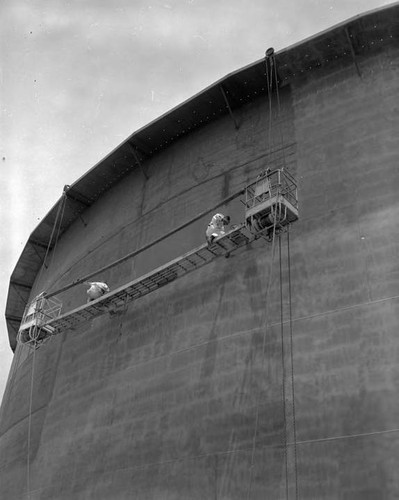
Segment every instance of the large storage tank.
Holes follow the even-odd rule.
[[[72,186],[32,234],[11,277],[6,314],[14,359],[0,413],[0,497],[8,500],[167,499],[397,499],[399,495],[399,402],[397,396],[399,377],[399,244],[398,93],[399,87],[398,4],[353,19],[275,54],[278,83],[268,92],[264,59],[235,72],[132,135]],[[300,219],[271,244],[261,239],[240,249],[227,259],[222,257],[111,314],[105,314],[55,336],[36,351],[15,342],[25,303],[41,292],[57,290],[160,238],[242,188],[266,168],[287,168],[299,182]],[[206,215],[141,253],[94,276],[116,288],[204,243],[204,230],[211,214]],[[86,287],[79,284],[60,293],[64,313],[86,303]],[[244,210],[238,198],[218,208],[237,224],[243,221]],[[49,253],[45,251],[53,233]]]

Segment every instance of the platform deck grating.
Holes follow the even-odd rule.
[[[53,329],[53,336],[66,330],[75,328],[81,324],[101,315],[112,311],[144,296],[209,263],[217,257],[231,253],[253,241],[255,237],[249,231],[243,223],[216,240],[210,245],[205,244],[146,274],[108,293],[102,297],[64,314],[46,324]]]

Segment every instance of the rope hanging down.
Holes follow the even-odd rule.
[[[57,231],[52,252],[51,260],[50,263],[50,267],[52,266],[57,245],[60,235],[63,220],[66,204],[67,198],[66,193],[64,187],[64,190],[61,202],[61,208],[59,212],[58,228]],[[55,228],[57,225],[57,221],[56,219],[54,226]]]
[[[266,51],[265,64],[265,71],[267,83],[267,93],[269,118],[268,123],[268,153],[271,154],[272,148],[271,140],[272,136],[272,80],[273,72],[269,70],[271,69],[275,59],[271,59],[274,53],[274,48],[270,48]],[[265,299],[265,317],[262,322],[266,321],[266,326],[264,329],[262,344],[262,363],[264,362],[267,327],[268,307],[268,300],[271,287],[273,266],[275,253],[275,242],[277,218],[277,211],[274,211],[274,217],[272,237],[271,261],[270,263],[268,280]],[[252,443],[252,448],[250,468],[250,475],[247,493],[247,500],[251,500],[250,499],[252,489],[254,462],[256,447],[256,442],[258,431],[259,421],[260,391],[259,389],[257,400],[254,433]]]
[[[289,234],[289,223],[287,229],[288,289],[290,334],[289,339],[290,362],[291,374],[291,395],[292,415],[294,454],[294,469],[295,491],[295,498],[298,498],[297,452],[296,437],[295,393],[294,386],[294,370],[293,347],[292,308],[291,273],[290,243]],[[288,425],[287,418],[286,393],[286,375],[284,337],[283,301],[282,278],[281,235],[279,237],[280,275],[280,309],[282,361],[282,386],[284,434],[283,437],[285,451],[286,483],[286,497],[289,498],[289,483],[288,470],[289,466],[288,453],[287,430]],[[284,146],[284,140],[281,119],[281,106],[277,68],[274,55],[274,48],[269,48],[266,52],[266,74],[268,85],[268,91],[269,97],[274,86],[276,90],[277,112],[277,123],[283,155],[283,168],[286,168],[286,162]],[[272,102],[270,96],[268,101]]]
[[[290,235],[290,227],[288,224],[287,231],[287,262],[288,284],[288,303],[289,325],[289,334],[288,343],[289,359],[286,353],[286,346],[287,341],[284,337],[283,296],[283,281],[282,264],[281,241],[281,235],[279,235],[280,278],[280,315],[281,337],[282,380],[282,406],[284,427],[283,431],[283,435],[286,481],[286,498],[289,499],[289,471],[290,467],[289,452],[289,446],[293,445],[293,456],[290,455],[293,462],[293,467],[295,499],[299,499],[297,460],[296,414],[295,401],[294,357],[293,333],[292,310],[291,262]],[[291,441],[288,445],[288,426],[292,423]],[[288,396],[286,386],[290,380],[290,397]],[[289,415],[287,403],[290,399],[291,406],[291,412]],[[289,372],[285,362],[289,361]]]
[[[275,254],[275,241],[277,216],[275,215],[273,227],[271,257],[269,269],[269,273],[265,296],[265,312],[261,319],[261,325],[266,321],[266,326],[263,330],[262,347],[261,354],[262,352],[262,364],[264,361],[265,356],[266,334],[268,330],[267,324],[269,297],[272,282],[274,258]],[[253,475],[254,462],[256,447],[256,441],[258,433],[259,423],[259,411],[261,391],[259,389],[257,397],[256,410],[254,434],[252,441],[252,447],[250,469],[250,476],[246,499],[250,500],[251,493],[252,489]]]
[[[50,265],[52,264],[54,257],[55,249],[57,245],[59,237],[63,219],[67,197],[66,196],[65,187],[59,204],[58,205],[56,216],[54,222],[48,243],[46,248],[46,252],[43,260],[43,264],[40,270],[37,280],[39,283],[44,268],[48,269],[47,262],[47,258],[50,251],[51,246],[53,242],[54,234],[57,232],[54,242],[53,252]],[[58,230],[56,229],[58,224]]]
[[[265,57],[265,71],[267,84],[267,88],[269,108],[269,130],[268,134],[269,150],[269,154],[271,154],[272,148],[271,143],[272,139],[271,135],[272,129],[272,92],[275,87],[276,96],[277,112],[276,111],[277,120],[276,121],[283,158],[283,168],[286,168],[286,162],[284,142],[283,132],[281,122],[281,104],[279,90],[279,83],[276,63],[273,48],[269,48],[266,52]]]
[[[55,250],[59,239],[66,203],[66,193],[64,189],[61,201],[58,206],[56,215],[47,247],[43,263],[38,276],[38,280],[39,282],[44,268],[48,268],[47,263],[46,265],[48,255],[55,235],[53,250],[50,265],[51,266],[53,262]],[[31,498],[30,475],[31,470],[30,455],[31,445],[32,423],[33,392],[34,384],[35,356],[36,358],[36,340],[34,340],[34,345],[32,359],[32,364],[29,399],[28,420],[27,451],[27,476],[26,480],[27,488],[27,496],[28,500]]]
[[[292,315],[292,297],[291,274],[291,261],[290,238],[290,227],[288,224],[287,233],[287,262],[288,272],[289,316],[290,347],[291,375],[292,401],[293,438],[294,454],[294,466],[295,488],[295,499],[299,498],[298,480],[297,459],[297,446],[296,423],[295,393],[294,366],[293,326]]]
[[[285,472],[285,481],[286,499],[289,500],[288,454],[287,441],[287,416],[286,393],[286,379],[285,372],[286,374],[285,357],[284,324],[283,295],[282,257],[281,246],[281,235],[279,235],[279,279],[280,301],[280,325],[281,347],[282,384],[282,403],[283,425],[283,444],[284,450]]]
[[[28,421],[28,425],[27,448],[27,490],[28,500],[30,500],[31,496],[30,481],[30,460],[31,438],[32,414],[33,398],[34,376],[36,346],[34,346],[32,358],[31,380],[30,387],[29,406]]]
[[[285,360],[286,356],[284,332],[284,318],[282,252],[281,235],[279,233],[279,281],[280,303],[280,323],[281,345],[282,380],[282,391],[283,435],[283,441],[285,468],[285,485],[286,499],[289,500],[289,468],[288,445],[287,397],[286,388],[287,383],[286,372],[286,364]],[[297,460],[295,402],[294,381],[293,346],[292,309],[291,266],[289,232],[289,223],[287,228],[288,280],[289,319],[290,329],[289,343],[291,372],[291,394],[293,429],[294,455],[295,497],[298,500]],[[271,155],[272,129],[272,91],[275,87],[277,106],[277,114],[278,122],[281,120],[281,106],[279,92],[277,69],[274,57],[274,49],[270,48],[266,51],[265,66],[265,71],[267,83],[268,105],[269,110],[268,141],[269,152]],[[250,500],[253,478],[254,461],[259,423],[260,390],[259,390],[256,408],[255,426],[252,445],[249,485],[247,492],[247,500]],[[275,214],[272,239],[272,252],[266,296],[265,316],[267,317],[268,297],[271,285],[275,248],[276,224],[276,214]],[[283,169],[286,165],[283,135],[280,122],[278,124],[279,132],[283,154]],[[264,362],[265,352],[265,342],[267,329],[265,326],[262,345],[262,359]]]

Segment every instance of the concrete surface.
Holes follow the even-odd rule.
[[[357,60],[362,75],[360,79],[354,65],[332,64],[309,73],[281,92],[281,119],[287,167],[300,183],[300,220],[291,227],[292,324],[289,320],[287,236],[282,235],[283,325],[280,318],[279,247],[257,241],[229,259],[220,259],[133,304],[112,317],[104,316],[55,338],[35,353],[18,348],[1,410],[0,429],[0,497],[9,500],[134,499],[147,500],[216,500],[269,499],[295,498],[295,483],[301,499],[334,500],[397,499],[399,495],[399,404],[397,396],[399,377],[399,318],[398,159],[398,48]],[[121,182],[85,212],[86,227],[77,220],[57,245],[52,267],[44,272],[34,291],[60,287],[159,237],[252,180],[265,166],[270,146],[272,163],[282,162],[280,130],[275,125],[269,146],[267,102],[261,98],[240,109],[238,132],[227,116],[180,140],[147,163],[148,181],[138,172]],[[205,218],[135,259],[98,277],[115,287],[179,255],[204,241]],[[85,287],[80,286],[63,294],[64,311],[85,302]],[[242,206],[237,200],[223,210],[237,223],[243,220]],[[296,447],[294,443],[292,389],[295,393]],[[34,368],[31,421],[28,416],[33,363]],[[30,497],[27,492],[27,451],[30,455]]]

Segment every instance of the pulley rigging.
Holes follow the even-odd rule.
[[[268,240],[272,242],[272,248],[269,275],[269,282],[266,293],[265,318],[267,317],[268,295],[271,283],[275,242],[277,234],[279,244],[280,320],[281,328],[282,392],[283,442],[285,466],[285,479],[286,499],[289,499],[290,479],[290,470],[294,468],[295,488],[295,498],[298,498],[296,439],[295,407],[293,354],[290,263],[289,232],[290,224],[298,219],[298,208],[297,185],[295,179],[285,168],[284,140],[281,125],[279,87],[277,68],[274,56],[274,48],[269,48],[265,55],[265,72],[267,83],[268,106],[269,110],[268,145],[271,154],[273,120],[272,109],[272,91],[275,90],[277,105],[278,128],[283,154],[283,168],[272,171],[269,165],[258,177],[255,182],[247,186],[245,203],[246,211],[245,217],[246,225],[253,231],[263,235]],[[288,251],[289,300],[290,336],[290,346],[291,389],[287,391],[286,372],[283,307],[281,236],[282,231],[287,231]],[[246,499],[251,499],[256,446],[259,423],[259,407],[261,403],[261,393],[259,392],[257,401],[250,470]],[[288,448],[287,435],[292,420],[292,437],[294,444],[293,457]],[[263,333],[263,356],[265,353],[266,327]],[[288,414],[289,399],[291,399],[292,415]],[[287,398],[287,392],[291,392],[291,398]]]

